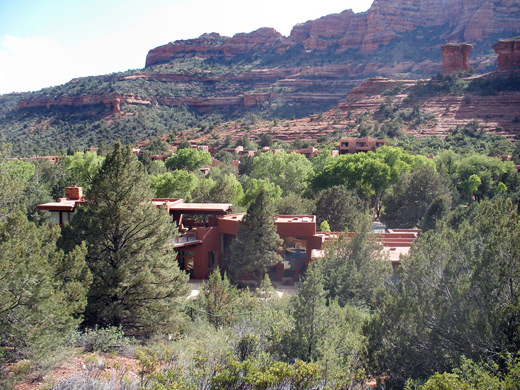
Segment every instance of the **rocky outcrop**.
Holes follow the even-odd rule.
[[[202,114],[211,111],[212,109],[227,108],[235,108],[248,107],[261,104],[280,97],[277,93],[271,92],[265,93],[246,93],[230,96],[202,97],[157,97],[152,101],[148,99],[144,99],[130,95],[125,96],[117,94],[84,95],[65,97],[39,97],[18,100],[18,109],[65,107],[82,107],[102,104],[111,109],[115,114],[121,111],[120,105],[123,103],[131,105],[144,105],[155,104],[173,107],[188,106],[195,109]],[[327,103],[334,104],[341,100],[344,96],[344,92],[328,93],[320,92],[310,93],[300,92],[302,93],[285,93],[283,97],[283,101],[297,103]]]
[[[516,67],[520,67],[520,38],[515,38],[511,39],[502,39],[497,42],[493,47],[494,50],[498,55],[497,61],[499,70],[504,70]]]
[[[79,95],[75,96],[49,97],[46,96],[19,100],[18,105],[18,109],[36,108],[43,107],[47,108],[65,106],[78,107],[101,104],[108,108],[111,108],[114,113],[119,113],[121,103],[134,104],[150,104],[151,102],[145,99],[141,99],[132,95],[125,96],[114,93],[108,94]]]
[[[347,97],[346,100],[350,101],[358,99],[358,98],[370,95],[379,94],[384,91],[397,87],[401,88],[415,84],[415,80],[393,80],[388,78],[382,77],[372,77],[365,81],[360,84],[351,91]]]
[[[218,57],[231,58],[236,55],[255,51],[264,52],[272,48],[282,40],[282,35],[273,28],[262,28],[250,33],[239,33],[230,38],[221,36],[217,33],[204,34],[198,38],[173,42],[158,47],[149,51],[146,60],[145,67],[174,58],[187,58],[195,56],[203,58]]]
[[[469,54],[473,47],[471,44],[465,43],[449,43],[442,46],[441,51],[442,49],[443,74],[446,75],[466,70],[469,68]]]
[[[230,38],[215,33],[203,35],[196,39],[182,40],[169,43],[151,50],[146,57],[146,67],[175,58],[198,56],[203,58],[216,57],[231,58],[237,54],[265,52],[271,50],[281,54],[300,45],[307,51],[315,51],[334,50],[338,55],[352,49],[363,56],[372,53],[380,47],[419,28],[442,28],[444,41],[459,41],[476,42],[498,33],[507,32],[519,32],[520,0],[503,0],[499,1],[481,0],[375,0],[367,12],[358,13],[348,10],[296,25],[288,37],[284,37],[272,28],[263,28],[250,33],[238,34]]]

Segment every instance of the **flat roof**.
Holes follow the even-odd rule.
[[[404,255],[408,255],[410,252],[410,247],[390,247],[384,246],[383,248],[383,252],[387,257],[388,260],[394,262],[398,262],[401,260],[401,256]]]
[[[193,213],[197,212],[199,213],[203,212],[212,213],[222,213],[224,214],[230,212],[232,209],[232,203],[185,203],[183,199],[177,198],[152,198],[152,203],[158,207],[166,205],[168,212],[174,211],[178,212]]]
[[[41,210],[56,211],[74,211],[75,208],[77,203],[84,203],[84,200],[73,200],[65,198],[59,198],[61,199],[57,202],[51,202],[43,204],[37,205],[37,209]]]
[[[275,223],[315,223],[316,219],[315,215],[296,216],[284,215],[276,215]],[[241,221],[246,214],[247,213],[238,213],[234,214],[229,214],[219,218],[226,220]]]
[[[220,212],[225,213],[231,211],[232,204],[228,203],[179,203],[181,204],[176,204],[169,206],[169,210],[181,211],[190,212],[197,211]]]
[[[315,223],[316,221],[316,216],[312,215],[291,216],[289,215],[277,215],[276,222],[277,223]]]
[[[237,221],[241,221],[246,214],[247,213],[237,213],[233,214],[229,214],[219,217],[219,219]]]

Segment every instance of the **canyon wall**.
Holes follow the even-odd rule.
[[[332,48],[338,55],[350,49],[362,55],[373,53],[381,46],[390,43],[401,35],[425,27],[445,27],[444,42],[464,41],[472,43],[505,31],[519,32],[520,1],[516,0],[491,1],[487,0],[375,0],[369,10],[362,13],[355,13],[351,10],[326,16],[294,26],[289,36],[285,37],[272,28],[263,28],[250,33],[242,33],[228,38],[215,33],[203,35],[199,38],[172,42],[149,51],[146,60],[146,67],[172,59],[198,56],[204,58],[218,57],[231,58],[236,55],[254,52],[259,53],[271,51],[281,54],[300,45],[307,51],[323,51]]]

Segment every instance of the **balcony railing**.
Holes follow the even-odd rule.
[[[201,240],[198,240],[196,235],[196,231],[187,231],[189,232],[182,233],[178,236],[173,238],[171,241],[174,245],[183,244],[188,244],[193,242],[194,243],[199,241]]]
[[[177,238],[176,241],[176,243],[184,243],[192,241],[196,241],[197,239],[196,235],[196,231],[188,231],[188,232],[180,234]]]

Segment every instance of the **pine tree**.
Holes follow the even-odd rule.
[[[91,277],[85,262],[85,254],[86,250],[84,246],[76,247],[66,255],[57,249],[56,242],[60,233],[58,227],[43,226],[39,227],[29,221],[22,210],[14,210],[4,221],[0,221],[0,363],[3,358],[32,358],[45,353],[62,342],[64,337],[79,325],[80,314],[86,306],[86,292],[91,281]]]
[[[244,272],[255,274],[259,282],[263,279],[263,275],[268,267],[275,265],[283,259],[278,253],[282,248],[283,242],[277,232],[273,208],[268,195],[265,191],[261,191],[254,201],[248,209],[247,214],[239,225],[237,237],[233,242],[231,248],[232,255],[229,267],[231,274],[235,280]]]
[[[450,371],[459,364],[462,356],[478,361],[497,363],[497,367],[505,367],[520,349],[520,240],[520,219],[516,206],[509,199],[498,196],[464,209],[464,220],[451,225],[458,217],[455,213],[439,222],[436,227],[417,240],[410,255],[396,271],[395,276],[389,283],[388,295],[375,313],[365,331],[368,336],[368,352],[371,359],[370,366],[379,371],[403,378],[425,378],[436,372]]]
[[[326,292],[324,288],[324,279],[320,269],[315,263],[311,263],[305,275],[305,279],[294,301],[294,311],[293,316],[295,320],[295,327],[294,334],[295,340],[294,345],[296,349],[296,356],[305,361],[309,361],[316,358],[318,353],[317,348],[320,341],[324,336],[327,322],[326,303]]]
[[[176,230],[165,210],[159,209],[150,202],[153,195],[144,169],[128,147],[123,148],[116,143],[93,180],[91,188],[86,195],[88,202],[80,207],[66,234],[73,237],[72,242],[85,241],[88,249],[86,259],[94,278],[89,292],[86,313],[86,325],[121,326],[129,333],[147,335],[155,331],[171,329],[179,316],[174,299],[187,293],[187,275],[181,272],[176,261],[176,257],[170,242]]]
[[[380,246],[376,245],[375,238],[371,231],[371,218],[367,215],[363,215],[354,226],[355,233],[353,237],[349,237],[340,235],[337,239],[331,239],[326,243],[324,256],[320,260],[318,264],[324,279],[324,283],[328,299],[337,300],[341,306],[348,304],[364,307],[375,307],[380,293],[384,288],[385,282],[392,274],[392,268],[388,261],[384,261]]]
[[[58,249],[56,243],[60,234],[60,227],[38,226],[28,220],[25,206],[33,202],[37,187],[31,181],[35,173],[34,166],[28,163],[6,159],[10,151],[8,146],[0,144],[0,349],[0,387],[4,386],[2,367],[4,360],[26,358],[30,359],[41,356],[64,341],[65,336],[77,327],[86,304],[86,293],[92,279],[85,263],[86,248],[82,245],[78,247],[72,246],[70,252],[66,255]]]
[[[237,301],[239,298],[239,293],[236,287],[231,286],[227,275],[221,276],[220,269],[217,267],[210,275],[208,282],[204,284],[198,303],[208,315],[208,321],[217,328],[223,325],[228,324],[233,320],[233,313],[237,307]]]

